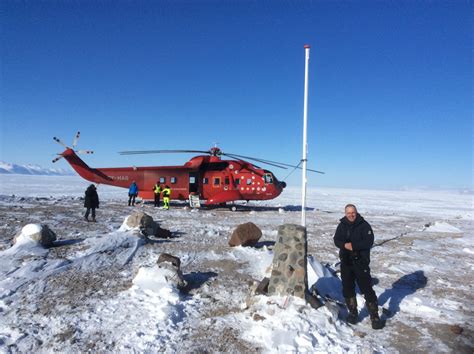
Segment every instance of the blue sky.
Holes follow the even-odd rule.
[[[78,129],[82,135],[78,148],[95,150],[95,155],[84,158],[93,167],[181,164],[193,155],[171,155],[120,156],[117,151],[151,149],[207,149],[217,142],[224,151],[297,164],[301,156],[304,65],[304,43],[311,45],[308,127],[309,166],[326,172],[325,176],[309,175],[309,186],[388,188],[428,186],[461,188],[473,185],[472,144],[472,2],[462,1],[177,1],[47,1],[1,1],[1,94],[0,159],[7,162],[34,163],[50,168],[53,154],[62,150],[51,138],[56,135],[69,144]],[[281,179],[290,172],[267,166]],[[286,181],[292,184],[300,183],[300,174],[296,172]],[[62,159],[54,167],[67,167]]]

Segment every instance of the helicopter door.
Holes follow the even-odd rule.
[[[199,193],[199,176],[198,172],[189,172],[189,193]]]

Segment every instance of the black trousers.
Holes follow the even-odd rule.
[[[372,279],[370,273],[369,263],[362,260],[358,261],[354,261],[350,263],[341,262],[341,276],[343,288],[343,294],[344,298],[351,298],[356,296],[355,287],[355,281],[365,298],[366,302],[377,302],[377,297],[372,287]]]
[[[86,209],[85,218],[89,218],[88,217],[91,211],[93,212],[91,214],[93,219],[95,219],[96,214],[95,213],[95,209],[97,208],[88,208]]]
[[[136,204],[135,203],[136,194],[129,194],[129,198],[128,203],[129,206],[132,205]]]
[[[154,196],[154,205],[155,207],[159,207],[160,203],[160,194],[155,193]]]

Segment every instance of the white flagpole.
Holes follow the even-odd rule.
[[[307,174],[307,119],[308,97],[308,81],[309,61],[310,45],[304,45],[305,51],[305,72],[304,95],[304,110],[303,133],[303,149],[302,164],[303,162],[302,171],[302,202],[301,221],[301,225],[306,228],[306,196]]]

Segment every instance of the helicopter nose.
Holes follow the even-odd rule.
[[[286,188],[286,182],[280,182],[280,187],[281,185],[282,189]]]

